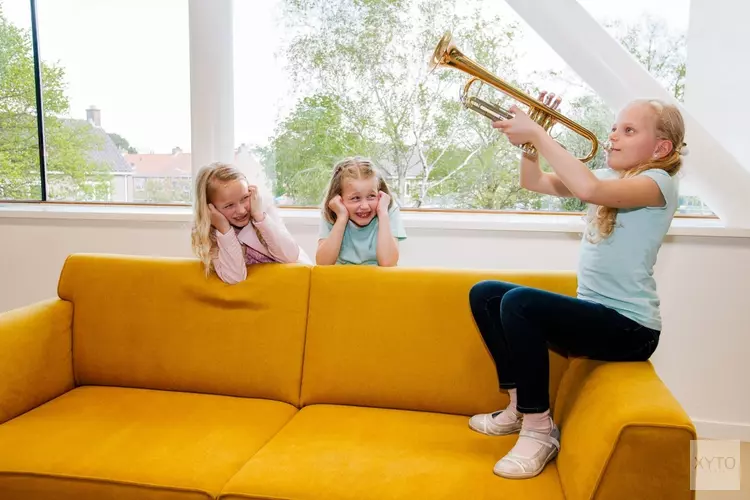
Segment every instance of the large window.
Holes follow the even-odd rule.
[[[457,97],[469,76],[451,69],[428,70],[428,61],[445,30],[451,31],[460,49],[503,79],[533,95],[545,87],[567,94],[563,112],[592,127],[602,138],[611,118],[597,98],[505,3],[488,0],[406,0],[402,2],[355,2],[351,0],[316,0],[305,2],[279,0],[266,4],[261,13],[247,2],[236,3],[235,47],[262,47],[260,54],[254,49],[254,62],[264,69],[264,78],[257,78],[257,68],[246,64],[242,51],[236,51],[237,139],[248,143],[271,181],[280,204],[318,205],[334,163],[343,156],[360,155],[371,157],[387,174],[389,185],[404,208],[551,211],[581,210],[580,202],[547,198],[518,188],[518,150],[491,128],[489,120],[462,107]],[[555,134],[583,157],[586,142],[560,128]],[[514,102],[488,87],[483,90],[486,99],[508,106]],[[603,162],[601,154],[590,164],[594,169]]]
[[[155,2],[140,0],[36,0],[39,53],[41,57],[43,132],[47,189],[41,193],[34,63],[29,0],[0,0],[0,83],[3,98],[0,102],[0,151],[0,199],[39,199],[73,201],[186,203],[190,201],[190,159],[182,150],[190,147],[188,6],[185,0],[162,0]]]
[[[259,8],[249,2],[236,2],[235,50],[236,140],[246,143],[265,171],[281,205],[319,205],[333,164],[346,155],[364,155],[373,158],[387,174],[390,186],[404,207],[435,209],[542,211],[580,211],[585,207],[579,201],[542,196],[518,188],[518,150],[492,129],[487,119],[460,106],[458,92],[469,77],[455,70],[428,71],[427,61],[443,32],[450,29],[460,50],[505,80],[532,95],[544,88],[564,95],[562,112],[595,133],[604,142],[615,114],[505,3],[492,0],[406,0],[399,2],[355,2],[351,0],[275,0]],[[657,12],[649,22],[641,16],[625,16],[611,10],[611,32],[662,81],[681,96],[684,83],[684,36],[661,26]],[[582,158],[588,150],[588,141],[558,125],[552,135]],[[501,93],[484,89],[489,100],[511,104]],[[588,164],[592,170],[606,165],[602,151]],[[686,198],[686,211],[696,212],[698,201]],[[247,64],[245,47],[252,47],[253,64]]]
[[[453,69],[428,70],[428,60],[443,33],[450,30],[460,50],[504,80],[533,96],[543,88],[565,96],[561,112],[592,131],[603,143],[615,114],[506,3],[493,0],[401,0],[397,2],[363,2],[351,0],[269,0],[265,2],[234,0],[235,160],[266,179],[281,205],[318,206],[334,162],[348,155],[371,156],[386,174],[391,188],[403,207],[418,209],[497,210],[565,212],[584,210],[582,202],[535,194],[519,188],[518,150],[490,126],[489,120],[460,106],[459,93],[469,76]],[[190,203],[191,187],[188,2],[184,0],[0,0],[0,66],[2,97],[0,104],[0,199],[14,199],[154,203]],[[643,65],[680,99],[684,88],[687,0],[670,0],[668,8],[641,0],[624,5],[611,1],[579,0]],[[577,156],[585,156],[590,143],[558,125],[551,133]],[[34,41],[40,49],[44,125],[39,136]],[[705,214],[710,212],[690,189],[683,191],[682,213]],[[507,107],[514,102],[487,86],[482,97]],[[38,10],[38,41],[31,35],[31,4]],[[603,168],[606,158],[601,150],[588,167]],[[39,143],[44,142],[47,155],[39,155]]]

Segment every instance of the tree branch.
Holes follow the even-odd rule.
[[[445,176],[439,180],[429,186],[429,189],[432,189],[440,185],[446,181],[456,173],[465,167],[470,162],[471,158],[479,152],[481,148],[477,148],[471,152],[465,159],[462,164]]]

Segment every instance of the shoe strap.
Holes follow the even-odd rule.
[[[519,437],[526,437],[546,446],[556,448],[559,452],[560,446],[559,440],[554,437],[554,436],[536,431],[525,429],[527,430],[522,429],[519,434]]]
[[[507,408],[504,408],[506,409],[496,411],[490,414],[485,414],[487,415],[492,419],[504,413],[509,412],[514,415],[515,415],[518,420],[522,419],[522,415]]]

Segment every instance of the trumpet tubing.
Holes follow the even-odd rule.
[[[599,142],[594,133],[552,108],[537,100],[493,74],[481,65],[465,55],[453,44],[451,33],[446,33],[441,39],[436,47],[430,62],[430,68],[443,67],[450,67],[473,76],[463,87],[460,98],[464,106],[492,120],[509,119],[513,117],[512,113],[501,107],[470,95],[470,90],[477,82],[486,83],[516,100],[528,106],[529,110],[529,116],[546,130],[550,129],[555,123],[559,123],[591,142],[591,149],[585,157],[578,159],[586,163],[595,157],[599,147]],[[537,154],[532,144],[523,144],[520,149],[530,154]]]

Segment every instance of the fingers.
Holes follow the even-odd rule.
[[[208,206],[210,212],[213,213],[218,213],[218,211],[212,203],[209,203]]]
[[[549,93],[548,91],[544,90],[539,93],[538,100],[547,106],[553,109],[557,109],[561,102],[562,98],[561,96],[557,96],[553,93]]]
[[[546,90],[542,90],[539,95],[538,100],[547,106],[553,107],[555,101],[556,101],[554,93],[550,93]],[[556,99],[560,99],[559,95]]]
[[[514,124],[512,120],[500,120],[502,121],[497,121],[492,123],[492,127],[499,130],[500,132],[505,133],[512,128]]]
[[[330,200],[329,205],[332,209],[338,206],[343,206],[343,204],[342,199],[340,195],[336,195]]]

